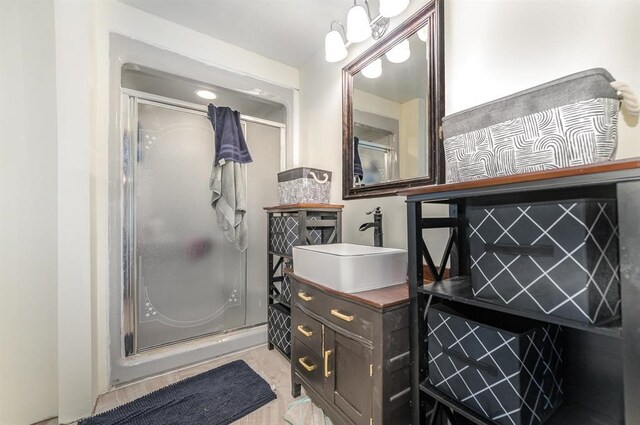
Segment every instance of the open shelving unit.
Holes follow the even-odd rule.
[[[321,204],[292,204],[264,208],[267,214],[267,308],[275,303],[282,306],[290,318],[291,306],[283,296],[283,287],[285,276],[285,268],[292,266],[292,247],[300,245],[335,243],[341,242],[341,218],[343,205]],[[275,349],[288,359],[291,357],[269,337],[268,342],[268,349]],[[268,322],[268,334],[271,334],[271,324]]]
[[[640,161],[635,159],[468,182],[406,189],[397,194],[407,196],[407,211],[411,332],[412,424],[433,423],[437,406],[447,409],[464,423],[488,425],[496,424],[430,385],[426,358],[425,310],[435,302],[459,303],[563,326],[565,345],[564,360],[565,394],[564,401],[545,424],[552,425],[640,425],[640,324],[640,247]],[[466,233],[466,209],[471,206],[508,204],[585,198],[600,196],[616,199],[619,231],[620,275],[622,317],[608,323],[592,325],[474,298],[470,278],[469,248]],[[449,239],[443,248],[444,254],[439,267],[434,263],[425,240],[424,229],[449,228]],[[449,217],[424,217],[423,204],[449,204]],[[435,278],[434,282],[422,280],[426,271]],[[450,264],[448,277],[444,278],[446,264]]]

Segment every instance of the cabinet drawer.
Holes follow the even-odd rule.
[[[294,338],[294,357],[290,360],[294,363],[294,367],[297,375],[301,377],[317,391],[321,394],[323,394],[325,381],[323,357],[317,355],[307,346],[301,342],[297,335]]]
[[[294,307],[292,311],[292,332],[294,336],[308,347],[317,355],[322,356],[322,324],[304,313],[298,308]]]
[[[301,306],[318,315],[340,328],[360,336],[368,340],[372,340],[372,330],[373,318],[375,313],[371,310],[349,301],[337,298],[313,286],[300,282],[294,278],[294,290],[292,294],[294,305]]]

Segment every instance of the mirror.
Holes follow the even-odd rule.
[[[401,188],[440,183],[443,177],[443,161],[439,131],[444,108],[444,63],[443,10],[442,0],[435,0],[426,5],[404,23],[386,36],[343,69],[343,199],[348,199],[391,195]]]

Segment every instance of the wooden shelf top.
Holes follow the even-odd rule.
[[[623,160],[611,161],[589,165],[573,167],[500,177],[457,183],[453,183],[418,187],[416,187],[397,191],[398,195],[410,197],[414,196],[434,194],[449,192],[467,191],[473,189],[480,189],[506,185],[512,185],[524,183],[536,182],[582,176],[588,176],[597,174],[610,173],[633,170],[637,170],[638,177],[640,177],[640,158],[632,158]]]
[[[386,310],[392,307],[409,303],[408,285],[407,283],[395,285],[383,288],[353,293],[345,293],[316,283],[300,277],[289,270],[284,272],[290,274],[297,280],[327,293],[348,299],[360,304],[382,310]]]
[[[280,205],[268,207],[263,207],[267,212],[282,211],[305,210],[340,210],[344,208],[344,205],[336,204],[318,204],[300,203],[298,204],[292,204]]]

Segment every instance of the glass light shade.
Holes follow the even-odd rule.
[[[385,55],[388,60],[393,63],[401,63],[409,59],[410,55],[410,46],[408,40],[404,40],[389,51]]]
[[[355,5],[349,10],[347,18],[347,40],[351,42],[361,42],[367,39],[371,36],[371,29],[367,12],[363,6]]]
[[[427,27],[425,26],[417,31],[418,38],[422,41],[427,43],[428,37]]]
[[[380,77],[382,73],[382,62],[380,58],[378,58],[361,70],[363,76],[370,79],[374,79]]]
[[[404,11],[409,5],[409,0],[380,0],[380,5],[379,12],[381,16],[390,18],[398,15]]]
[[[325,57],[326,61],[331,63],[338,62],[342,60],[346,57],[348,53],[341,35],[337,30],[333,30],[326,34],[325,39]]]

